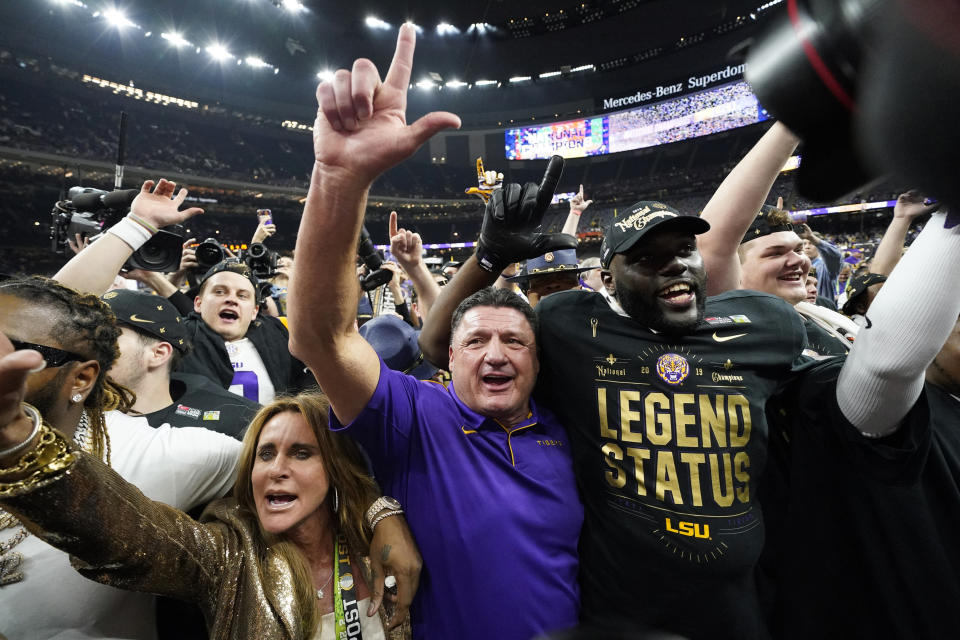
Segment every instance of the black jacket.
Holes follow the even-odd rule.
[[[269,316],[257,317],[251,324],[246,335],[257,349],[277,394],[294,393],[315,386],[315,381],[302,362],[290,355],[288,348],[289,332],[279,319]],[[234,371],[222,337],[209,328],[198,313],[192,312],[186,316],[186,327],[194,348],[181,362],[179,371],[203,375],[228,390],[234,376]]]

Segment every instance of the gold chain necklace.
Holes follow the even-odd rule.
[[[19,569],[23,559],[22,554],[11,550],[30,535],[28,531],[15,516],[0,508],[0,531],[15,528],[16,530],[12,537],[0,543],[0,588],[24,580],[24,573]],[[74,445],[81,450],[89,453],[93,451],[94,434],[87,414],[84,410],[74,435]]]

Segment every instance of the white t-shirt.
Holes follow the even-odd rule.
[[[33,536],[29,536],[12,549],[23,556],[21,567],[25,579],[0,589],[0,633],[11,640],[103,640],[126,639],[151,640],[155,638],[155,598],[151,595],[112,588],[84,578],[70,566],[69,556]],[[148,497],[183,510],[189,510],[226,494],[234,483],[241,443],[233,438],[202,428],[150,427],[145,419],[112,411],[105,416],[110,439],[112,466],[123,478],[136,486]],[[14,529],[0,531],[0,539],[6,539]]]
[[[256,348],[250,340],[245,337],[239,340],[225,342],[225,346],[235,373],[234,377],[229,388],[229,392],[245,397],[264,406],[274,400],[275,390],[268,373]]]

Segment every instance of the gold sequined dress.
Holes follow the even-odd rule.
[[[80,453],[68,470],[24,494],[0,499],[0,506],[17,516],[34,535],[71,554],[74,567],[85,577],[114,587],[163,595],[197,603],[205,615],[211,640],[308,640],[299,628],[301,613],[294,596],[292,572],[280,556],[270,553],[257,567],[256,517],[244,514],[231,497],[212,502],[199,522],[167,505],[150,500],[95,457]],[[388,636],[393,640],[408,636],[409,623]],[[38,602],[43,598],[42,588],[37,591]]]

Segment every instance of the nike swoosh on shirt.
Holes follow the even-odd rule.
[[[146,320],[147,319],[138,318],[136,314],[132,314],[129,319],[135,322],[146,323],[154,323],[154,321]]]
[[[742,334],[737,334],[726,336],[718,336],[715,331],[712,336],[715,341],[720,342],[724,342],[748,335],[744,333]]]

